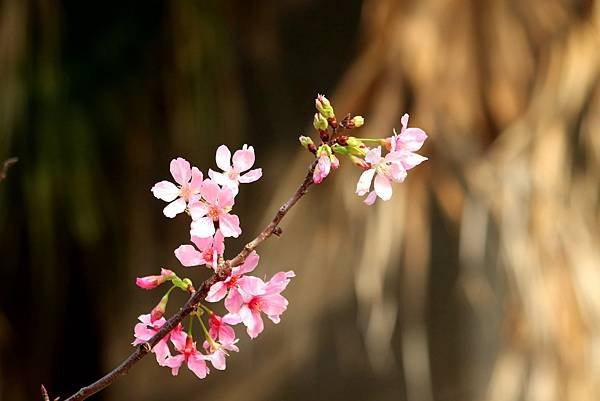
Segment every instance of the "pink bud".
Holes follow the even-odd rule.
[[[155,288],[171,278],[175,276],[175,273],[167,269],[161,269],[161,275],[148,276],[140,278],[136,278],[136,285],[147,290]]]

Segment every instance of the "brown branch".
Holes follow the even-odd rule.
[[[6,177],[8,171],[10,167],[18,161],[18,159],[13,157],[8,159],[3,162],[2,167],[0,170],[0,181],[3,181]]]
[[[129,369],[149,353],[153,347],[187,316],[195,310],[200,302],[206,297],[211,286],[217,282],[223,280],[229,275],[231,268],[242,264],[250,253],[273,234],[280,234],[279,224],[288,212],[307,191],[312,183],[312,177],[316,164],[315,160],[311,165],[302,183],[288,201],[281,206],[271,221],[256,238],[247,244],[234,258],[223,263],[213,275],[202,283],[200,287],[193,293],[184,305],[176,314],[171,317],[151,339],[137,347],[135,351],[117,367],[106,375],[90,385],[82,388],[65,401],[78,401],[83,400],[109,386],[118,378],[127,373]]]

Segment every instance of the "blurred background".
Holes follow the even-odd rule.
[[[221,142],[233,148],[252,143],[265,176],[255,185],[243,187],[236,206],[245,234],[228,245],[229,257],[257,233],[299,182],[311,158],[297,143],[298,134],[309,134],[315,94],[329,94],[339,115],[362,114],[367,119],[360,136],[388,137],[404,112],[431,136],[421,152],[431,159],[413,171],[388,202],[367,208],[353,192],[360,172],[348,163],[307,195],[282,224],[284,234],[261,247],[260,275],[293,268],[298,275],[285,293],[291,303],[279,326],[268,323],[264,334],[251,343],[241,329],[241,352],[230,357],[227,369],[200,381],[184,368],[176,379],[148,357],[94,400],[220,400],[595,401],[600,399],[600,6],[599,0],[349,0],[342,2],[304,0],[218,1],[115,1],[1,0],[0,5],[0,160],[19,157],[0,185],[0,400],[38,400],[40,382],[63,399],[117,365],[130,353],[135,320],[158,302],[162,291],[145,292],[135,287],[134,278],[169,267],[200,282],[208,271],[180,268],[172,251],[187,240],[187,219],[167,220],[161,213],[164,204],[149,193],[153,183],[169,178],[168,162],[181,155],[204,170],[214,166],[214,151]],[[172,298],[169,315],[183,298]]]

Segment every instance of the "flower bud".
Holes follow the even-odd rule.
[[[338,158],[333,154],[331,154],[330,157],[331,164],[331,168],[336,169],[339,167],[340,163]]]
[[[327,130],[328,126],[328,122],[326,118],[322,115],[319,113],[315,113],[313,121],[313,124],[314,128],[318,131],[323,131]]]
[[[328,99],[324,96],[320,94],[316,97],[315,104],[317,110],[318,110],[321,115],[327,119],[334,118],[335,116],[334,111]]]
[[[358,128],[364,125],[364,118],[361,116],[357,116],[353,117],[351,121],[352,121],[354,127],[357,128]]]
[[[348,148],[339,144],[333,144],[331,147],[332,151],[335,153],[343,155],[348,155],[349,153],[349,152]]]
[[[169,299],[169,293],[171,292],[167,292],[162,298],[160,302],[152,309],[151,314],[151,321],[153,322],[159,319],[164,315],[166,311],[166,307]]]
[[[299,140],[300,143],[303,147],[308,149],[310,145],[313,145],[314,147],[314,143],[310,137],[305,136],[301,136],[300,135]]]
[[[369,163],[368,163],[364,160],[358,157],[353,155],[349,155],[349,157],[354,164],[364,169],[369,169],[370,167]]]
[[[175,273],[167,269],[161,269],[161,275],[156,275],[136,278],[136,285],[141,288],[148,289],[152,289],[173,278],[176,277]]]

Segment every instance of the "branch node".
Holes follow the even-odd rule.
[[[141,344],[141,348],[143,352],[147,353],[151,352],[152,347],[151,346],[148,342],[144,342],[146,343]]]
[[[278,237],[280,237],[281,236],[283,231],[282,231],[281,227],[278,226],[273,229],[273,234],[277,236]]]

